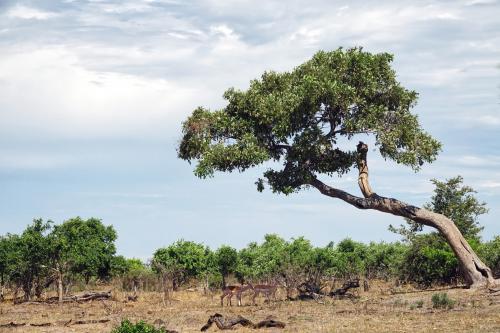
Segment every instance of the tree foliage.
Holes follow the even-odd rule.
[[[405,263],[401,268],[399,274],[402,279],[406,281],[410,281],[422,286],[429,286],[434,283],[443,284],[448,284],[456,281],[459,277],[459,271],[458,262],[456,257],[447,243],[440,237],[434,233],[430,234],[417,235],[413,238],[404,257]]]
[[[104,279],[109,278],[111,274],[112,261],[116,251],[114,243],[117,237],[116,232],[112,226],[105,226],[99,219],[93,218],[85,220],[79,217],[67,220],[60,225],[54,225],[50,238],[52,249],[51,257],[57,267],[68,273],[82,276],[87,283],[93,277]]]
[[[401,234],[410,245],[405,258],[405,263],[400,275],[407,280],[411,280],[422,285],[429,285],[433,283],[449,283],[460,278],[459,263],[451,248],[441,234],[434,232],[422,234],[422,226],[407,219],[408,227],[404,226],[398,228],[390,227],[392,231]],[[480,215],[487,213],[486,204],[478,200],[475,196],[475,191],[470,187],[463,184],[463,179],[460,175],[443,181],[432,179],[435,189],[430,202],[424,205],[425,208],[444,215],[453,220],[460,231],[466,238],[473,249],[479,249],[481,227],[478,219]]]
[[[110,333],[166,333],[167,331],[163,328],[157,328],[154,326],[143,321],[141,321],[134,323],[126,319],[121,321],[120,325],[114,328]]]
[[[110,277],[110,270],[115,250],[114,242],[116,238],[116,233],[112,227],[106,227],[97,219],[82,220],[81,218],[73,218],[59,225],[54,225],[52,221],[45,222],[41,219],[36,219],[19,235],[7,235],[0,237],[0,274],[3,284],[8,283],[16,289],[21,289],[24,293],[24,299],[30,299],[34,296],[40,296],[44,289],[50,286],[56,279],[57,275],[65,277],[66,281],[82,278],[87,281],[92,278],[103,279]]]
[[[440,144],[420,128],[417,117],[410,112],[417,99],[417,93],[403,87],[396,79],[396,74],[390,65],[394,57],[388,53],[372,54],[359,48],[346,50],[340,49],[329,52],[318,52],[311,59],[289,72],[265,72],[260,79],[253,80],[246,92],[230,88],[224,94],[228,106],[219,110],[211,111],[202,107],[197,108],[183,124],[183,137],[178,149],[179,157],[189,161],[198,160],[194,173],[201,178],[212,176],[215,171],[242,171],[267,161],[282,162],[283,169],[269,169],[263,175],[273,191],[287,194],[297,190],[317,174],[341,175],[349,171],[355,163],[356,153],[354,145],[348,150],[338,144],[340,138],[352,139],[357,133],[374,134],[375,144],[383,157],[417,169],[425,162],[432,162],[440,149]],[[263,190],[264,180],[257,180],[258,190]]]
[[[48,264],[50,256],[50,244],[47,236],[50,230],[52,221],[45,222],[41,219],[34,219],[32,224],[28,225],[21,235],[11,235],[7,236],[7,245],[10,252],[7,256],[8,258],[8,264],[9,280],[24,292],[24,297],[27,301],[36,295],[40,295],[43,290],[51,280],[51,276]]]
[[[486,203],[479,201],[474,194],[478,193],[472,188],[463,184],[463,179],[460,175],[443,181],[433,179],[431,180],[435,187],[433,195],[430,202],[424,205],[424,208],[446,216],[454,222],[464,237],[469,240],[479,240],[482,229],[478,220],[479,216],[487,213]],[[408,227],[401,226],[400,228],[389,227],[391,231],[402,234],[408,241],[418,233],[422,231],[422,225],[406,219]]]
[[[200,277],[206,268],[206,256],[205,247],[201,244],[189,241],[180,240],[167,247],[159,249],[153,254],[153,268],[158,272],[162,271],[169,274],[175,289],[190,278],[195,278]]]
[[[230,274],[234,273],[236,270],[238,262],[238,252],[233,248],[226,245],[222,245],[215,253],[215,259],[217,264],[218,272],[223,278],[223,284],[225,287],[225,280],[228,276]]]
[[[495,236],[491,241],[483,243],[479,245],[479,252],[481,256],[489,266],[492,270],[496,277],[500,277],[500,236]]]

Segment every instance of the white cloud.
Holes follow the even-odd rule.
[[[486,5],[498,3],[498,0],[471,0],[466,2],[466,5],[470,6],[479,5]]]
[[[41,20],[46,20],[58,16],[58,13],[44,11],[34,8],[21,5],[16,5],[7,12],[7,16],[13,18],[25,19],[30,20],[30,19]]]
[[[500,166],[500,157],[496,156],[490,156],[486,155],[480,156],[466,155],[458,158],[457,162],[465,166],[478,167],[495,167]]]
[[[149,11],[154,9],[147,3],[129,2],[121,2],[123,3],[115,4],[102,4],[101,7],[105,13],[121,14],[131,12],[144,12]]]
[[[446,12],[440,12],[442,13],[437,13],[431,18],[435,18],[443,20],[458,20],[462,18],[458,15],[454,13]]]
[[[493,128],[500,126],[500,114],[490,114],[486,111],[476,115],[470,115],[469,112],[465,114],[460,117],[456,117],[456,121],[463,127],[470,128],[470,127]]]
[[[485,181],[481,183],[480,182],[480,186],[484,188],[496,189],[496,188],[500,189],[500,181]]]
[[[183,115],[192,105],[194,98],[199,92],[162,79],[151,79],[125,74],[109,72],[93,72],[79,65],[79,57],[63,46],[33,50],[21,50],[0,55],[0,84],[2,92],[0,103],[0,128],[3,134],[34,136],[65,137],[133,137],[165,135],[164,131],[174,122],[177,128]]]
[[[23,152],[1,151],[0,154],[0,170],[14,170],[49,169],[66,167],[74,164],[75,160],[71,155],[65,154],[50,154],[35,152]]]
[[[163,193],[152,193],[130,192],[81,192],[80,194],[85,196],[96,197],[107,197],[120,198],[143,199],[165,199],[169,197]]]
[[[404,85],[421,93],[420,103],[415,110],[422,120],[453,154],[444,156],[418,174],[377,157],[369,157],[375,191],[415,203],[428,201],[433,189],[430,178],[446,179],[461,173],[465,178],[465,182],[487,194],[497,195],[500,174],[493,174],[498,167],[495,129],[500,125],[498,112],[499,84],[497,65],[500,54],[499,23],[493,1],[468,1],[473,7],[466,7],[466,1],[396,1],[342,3],[316,0],[291,2],[267,1],[257,4],[249,0],[225,1],[207,0],[185,2],[172,0],[114,1],[101,0],[85,1],[68,1],[54,13],[23,6],[11,7],[0,22],[0,168],[24,169],[69,167],[77,175],[82,161],[94,161],[91,177],[85,178],[86,187],[74,191],[103,192],[103,197],[96,200],[107,206],[118,198],[161,198],[160,182],[183,177],[182,171],[165,168],[153,158],[161,155],[173,165],[175,140],[180,136],[180,123],[195,106],[202,105],[213,109],[223,105],[221,94],[229,86],[245,89],[250,79],[256,78],[265,70],[289,70],[309,58],[318,49],[329,50],[360,45],[370,52],[386,51],[395,54],[394,67]],[[327,200],[324,207],[316,203],[319,195],[311,189],[311,200],[276,209],[263,202],[265,208],[244,210],[246,204],[235,199],[231,208],[249,220],[253,219],[248,212],[262,211],[259,233],[277,226],[270,216],[282,217],[286,211],[292,212],[283,225],[314,215],[329,225],[316,211],[329,212],[333,203],[335,210],[347,207],[341,226],[358,211],[341,202]],[[247,186],[233,187],[236,177],[221,176],[211,181],[225,186],[211,188],[210,197],[224,198],[244,196]],[[147,208],[157,226],[158,216],[173,222],[169,212],[192,201],[176,196],[153,209]],[[221,216],[234,223],[232,216],[228,217],[226,205],[210,205],[211,217],[205,217],[210,230],[198,228],[203,238],[223,223]],[[359,194],[356,181],[358,175],[354,172],[340,179],[327,179],[334,185]],[[148,171],[139,176],[128,172],[138,160],[163,169],[156,174],[138,164],[135,168]],[[113,209],[116,224],[134,224],[133,218],[122,210]],[[199,183],[191,183],[190,173],[185,180],[186,192],[199,194]],[[153,177],[151,188],[137,189],[134,182],[141,183],[141,176]],[[454,123],[477,127],[475,132],[453,131]],[[168,233],[174,237],[188,237],[176,224]],[[141,159],[137,154],[150,149],[151,141],[159,149]],[[68,214],[86,210],[78,201],[78,207],[65,207]],[[353,237],[375,237],[363,227]],[[371,213],[359,212],[358,221],[372,218]],[[199,214],[185,207],[192,220],[199,220]],[[297,234],[317,233],[306,227]],[[238,175],[238,182],[255,181]],[[57,184],[45,182],[43,186],[54,189]],[[327,230],[336,235],[339,230],[336,226]],[[107,175],[116,175],[118,179],[114,184]],[[238,189],[228,196],[227,188]],[[488,149],[480,145],[488,140]]]
[[[293,42],[299,40],[297,41],[302,41],[305,45],[312,46],[313,46],[317,45],[320,40],[322,35],[324,32],[324,30],[320,28],[310,27],[305,27],[307,26],[299,28],[297,32],[295,32],[291,35],[290,40]]]

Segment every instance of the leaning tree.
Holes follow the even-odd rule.
[[[282,165],[278,168],[269,168],[256,183],[258,190],[262,191],[266,182],[273,192],[288,194],[312,186],[325,195],[340,199],[360,209],[372,209],[407,218],[421,224],[436,228],[446,239],[459,260],[466,283],[472,288],[495,283],[491,270],[479,258],[462,235],[452,220],[443,215],[405,203],[396,199],[378,195],[370,188],[367,159],[368,145],[362,142],[352,143],[361,134],[371,135],[382,157],[418,170],[424,163],[434,161],[442,145],[422,129],[416,116],[410,112],[417,99],[417,92],[405,89],[397,80],[395,72],[391,67],[392,55],[386,53],[372,54],[359,48],[344,50],[340,48],[331,52],[318,52],[311,59],[289,72],[265,72],[260,79],[253,80],[246,91],[230,88],[223,94],[228,104],[224,108],[212,111],[202,107],[197,108],[183,124],[183,136],[178,149],[178,157],[188,161],[197,160],[195,175],[202,178],[212,176],[215,171],[242,171],[269,161],[271,166]],[[363,197],[356,196],[325,183],[323,176],[343,175],[356,166],[359,172],[358,183]]]

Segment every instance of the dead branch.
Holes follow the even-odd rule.
[[[16,327],[27,326],[37,327],[60,326],[67,326],[76,325],[87,324],[106,323],[110,321],[110,319],[101,319],[83,320],[79,320],[73,321],[73,319],[68,320],[70,321],[64,322],[60,322],[62,321],[56,322],[34,323],[18,323],[12,322],[5,324],[0,324],[0,327]]]
[[[86,302],[96,300],[106,300],[111,298],[111,291],[106,291],[108,292],[87,292],[83,294],[79,295],[72,295],[64,296],[62,300],[62,302],[66,303],[67,302]],[[59,302],[59,298],[57,297],[50,297],[43,302],[46,303],[54,303]]]
[[[353,279],[345,282],[342,286],[342,287],[330,292],[329,296],[333,297],[337,297],[341,298],[346,297],[350,297],[353,295],[348,294],[348,290],[354,288],[360,288],[359,279]]]
[[[110,321],[110,319],[106,319],[100,319],[82,320],[77,320],[73,321],[73,319],[71,319],[63,325],[65,326],[78,325],[87,324],[106,323]]]
[[[0,324],[0,327],[17,327],[24,326],[27,324],[25,323],[21,323],[9,322],[11,323],[4,324]]]
[[[234,329],[232,327],[239,324],[245,327],[249,327],[255,329],[266,328],[270,327],[283,328],[285,327],[285,323],[268,318],[255,324],[251,321],[239,315],[234,318],[229,318],[225,319],[222,314],[216,313],[214,315],[210,316],[207,322],[201,329],[202,332],[208,330],[214,322],[220,330]]]

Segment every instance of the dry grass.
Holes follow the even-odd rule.
[[[279,301],[269,304],[264,304],[264,299],[260,298],[257,306],[246,305],[242,307],[220,307],[219,295],[205,296],[199,291],[183,291],[173,294],[175,300],[165,306],[159,293],[142,293],[138,302],[123,302],[127,295],[116,292],[114,301],[96,301],[85,304],[45,305],[27,304],[13,305],[8,302],[0,304],[0,325],[11,322],[36,324],[47,323],[56,323],[47,327],[24,326],[15,328],[0,328],[0,332],[24,332],[28,333],[55,332],[108,332],[123,319],[127,318],[133,321],[143,320],[152,323],[161,318],[167,328],[185,332],[198,332],[210,315],[218,312],[226,316],[241,315],[255,322],[265,319],[269,315],[286,323],[287,327],[283,330],[271,329],[266,331],[295,332],[446,332],[452,331],[467,332],[500,332],[500,296],[494,296],[482,291],[474,291],[459,289],[445,290],[451,298],[457,302],[452,310],[438,310],[432,308],[431,298],[434,291],[395,290],[387,285],[379,283],[368,293],[360,292],[358,301],[326,299],[323,304],[313,301]],[[63,326],[70,320],[92,320],[111,319],[106,323]],[[250,303],[250,294],[246,293],[243,298],[244,304]],[[246,328],[239,328],[241,332],[254,331]],[[284,293],[280,292],[277,299],[284,297]],[[214,326],[209,332],[218,330]],[[398,294],[394,292],[407,292]]]

